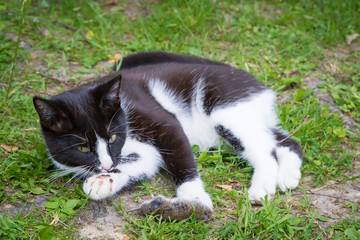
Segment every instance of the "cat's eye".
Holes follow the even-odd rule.
[[[110,143],[116,142],[115,141],[117,136],[115,135],[117,134],[114,134],[110,137],[109,142]]]
[[[81,152],[85,153],[89,152],[89,147],[81,146],[77,148],[79,149],[78,150]]]

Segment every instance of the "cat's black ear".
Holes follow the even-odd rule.
[[[97,98],[99,102],[100,109],[106,113],[112,114],[117,111],[120,107],[120,94],[121,80],[121,76],[120,74],[116,74],[112,79],[101,85],[97,87],[94,91],[94,93]]]
[[[71,124],[64,113],[64,112],[57,108],[54,103],[51,102],[51,100],[47,100],[43,98],[36,96],[34,96],[33,101],[33,103],[38,114],[40,119],[40,123],[44,128],[52,131],[56,133],[60,133],[68,131],[71,128]]]

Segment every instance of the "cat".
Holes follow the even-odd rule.
[[[220,137],[230,145],[255,168],[248,193],[249,199],[256,203],[267,196],[268,200],[275,195],[277,185],[283,191],[296,188],[300,181],[303,152],[300,145],[279,127],[275,107],[275,93],[259,82],[249,73],[226,64],[196,57],[163,52],[143,52],[130,55],[122,59],[120,70],[94,81],[56,95],[47,100],[34,95],[33,102],[40,119],[40,124],[49,154],[55,166],[67,173],[74,173],[74,176],[84,179],[83,190],[92,200],[100,200],[114,196],[122,190],[140,181],[154,176],[161,168],[165,168],[171,175],[177,187],[176,198],[170,199],[160,196],[149,200],[140,207],[146,213],[157,211],[164,216],[174,219],[182,219],[191,215],[194,205],[197,218],[207,218],[211,216],[213,208],[212,200],[205,190],[197,169],[191,146],[195,144],[199,146],[201,151],[217,145]],[[187,208],[185,216],[178,216],[177,210]]]

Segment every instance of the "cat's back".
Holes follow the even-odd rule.
[[[232,99],[242,99],[263,91],[267,88],[253,77],[251,74],[243,70],[226,65],[202,64],[166,62],[168,63],[161,63],[144,65],[120,71],[123,77],[124,84],[130,86],[135,84],[150,91],[155,90],[160,87],[167,90],[170,94],[182,98],[185,102],[189,103],[192,97],[200,92],[207,98],[221,98],[229,100]]]

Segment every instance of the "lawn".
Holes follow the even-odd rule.
[[[143,218],[124,211],[130,203],[138,203],[152,194],[174,195],[174,189],[165,176],[160,175],[151,181],[141,183],[128,195],[115,198],[105,204],[122,222],[110,230],[122,233],[125,239],[360,239],[360,210],[359,206],[360,164],[359,156],[360,150],[360,2],[355,0],[294,1],[168,0],[141,0],[57,1],[43,0],[25,1],[14,0],[0,2],[0,176],[0,239],[71,239],[92,238],[82,234],[82,227],[88,223],[79,220],[92,204],[81,190],[82,182],[70,177],[52,178],[56,171],[47,155],[32,101],[34,95],[48,97],[110,72],[115,61],[128,54],[141,51],[160,50],[193,55],[225,62],[248,71],[269,87],[275,90],[278,96],[278,111],[282,125],[290,132],[303,125],[293,136],[303,147],[305,157],[302,167],[302,180],[298,189],[284,193],[279,192],[271,202],[264,201],[261,207],[252,206],[246,196],[253,169],[220,141],[219,148],[200,153],[193,147],[202,178],[215,206],[215,213],[211,221],[202,221],[191,218],[185,221],[172,222],[149,215]],[[103,231],[103,239],[110,239],[110,232]]]

